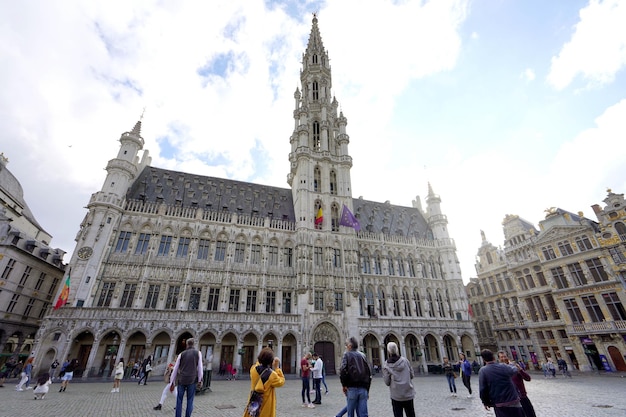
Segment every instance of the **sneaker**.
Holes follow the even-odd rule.
[[[302,407],[305,408],[308,406],[307,403],[302,403]]]
[[[309,403],[307,407],[310,408],[315,408],[315,405],[311,403]]]
[[[467,395],[467,398],[472,398],[472,394],[468,394],[470,395]]]
[[[162,405],[160,404],[156,405],[158,406],[153,407],[154,410],[160,410],[162,409]]]
[[[24,389],[20,388],[16,388],[16,391],[24,391]]]
[[[34,396],[34,400],[37,400],[37,396]]]
[[[329,392],[327,391],[326,390],[325,395],[328,395]]]
[[[457,397],[457,393],[453,393],[453,396],[456,397]]]

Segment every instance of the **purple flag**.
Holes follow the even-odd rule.
[[[355,231],[360,231],[360,223],[350,211],[344,203],[340,222],[339,224],[343,226],[355,228]]]

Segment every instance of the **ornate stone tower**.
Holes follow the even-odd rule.
[[[96,275],[111,250],[115,249],[113,239],[117,231],[126,200],[126,192],[144,167],[150,164],[151,160],[146,149],[140,162],[138,156],[139,151],[143,149],[144,141],[141,135],[141,121],[138,121],[130,132],[123,133],[119,140],[121,144],[117,157],[109,161],[106,168],[107,175],[101,190],[93,194],[87,207],[89,211],[82,222],[76,239],[77,245],[70,264],[74,266],[71,272],[71,286],[69,303],[73,306],[92,306],[98,280]],[[125,241],[128,245],[130,233]],[[123,238],[120,244],[125,244]]]
[[[295,89],[294,130],[290,138],[291,150],[289,157],[291,166],[288,182],[292,189],[297,228],[339,231],[339,223],[343,203],[352,211],[352,203],[350,170],[352,166],[352,159],[348,153],[349,137],[346,133],[347,120],[338,109],[338,101],[331,95],[332,79],[328,54],[324,48],[319,30],[317,17],[314,16],[307,47],[303,55],[301,75],[301,88]],[[319,219],[319,214],[323,214],[323,220]]]

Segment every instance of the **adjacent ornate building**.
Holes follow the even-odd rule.
[[[416,369],[427,371],[427,366],[439,364],[444,355],[457,359],[460,349],[473,359],[477,347],[453,239],[449,237],[440,199],[429,185],[425,211],[417,199],[411,208],[352,198],[351,179],[352,159],[348,151],[347,121],[331,92],[332,80],[330,63],[315,16],[301,68],[301,87],[294,92],[294,130],[290,138],[288,189],[172,171],[152,166],[147,151],[139,158],[144,145],[139,121],[131,131],[121,134],[119,154],[106,165],[107,175],[101,190],[92,195],[76,238],[77,245],[70,263],[72,269],[70,297],[67,305],[46,317],[37,336],[37,359],[44,367],[55,357],[78,357],[85,377],[109,373],[117,354],[130,363],[152,354],[157,372],[183,348],[185,338],[196,337],[203,353],[217,365],[226,361],[246,373],[262,346],[274,347],[286,373],[298,373],[299,358],[310,349],[321,353],[331,374],[337,369],[346,337],[356,335],[372,365],[384,361],[384,344],[395,340]]]
[[[473,318],[481,347],[507,350],[514,358],[538,365],[549,358],[562,357],[577,369],[584,370],[598,369],[626,371],[626,311],[624,307],[626,300],[626,205],[623,194],[615,194],[609,189],[604,208],[593,206],[598,222],[587,219],[580,213],[574,214],[558,208],[548,209],[545,219],[540,222],[538,231],[531,223],[513,215],[507,215],[503,222],[505,240],[503,249],[497,248],[488,242],[483,234],[476,267],[478,278],[471,279],[466,288],[474,314]]]
[[[18,357],[22,360],[31,354],[35,337],[40,321],[47,313],[57,292],[66,266],[63,262],[64,250],[49,247],[52,237],[39,225],[24,198],[22,186],[12,173],[7,169],[8,159],[0,153],[0,332],[0,345],[2,349],[0,359],[0,367],[10,355]]]

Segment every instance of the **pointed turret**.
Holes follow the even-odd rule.
[[[295,108],[293,113],[294,121],[294,130],[290,138],[291,152],[289,157],[291,165],[288,182],[292,189],[298,228],[312,228],[339,231],[339,218],[343,204],[352,210],[352,203],[350,170],[352,166],[352,159],[348,154],[349,137],[346,132],[347,120],[341,111],[337,114],[339,103],[331,93],[332,79],[328,55],[324,47],[319,29],[317,16],[314,15],[308,44],[303,56],[301,75],[301,87],[294,92]]]

